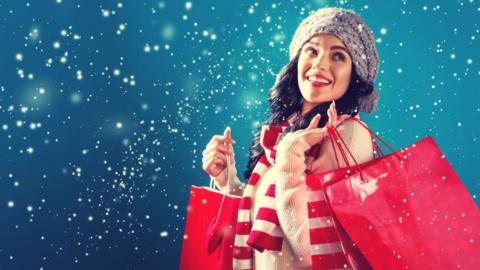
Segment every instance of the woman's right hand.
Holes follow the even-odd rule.
[[[296,136],[303,137],[305,141],[310,147],[321,142],[328,135],[326,127],[320,128],[317,127],[321,119],[321,115],[317,113],[317,115],[313,117],[309,124],[307,128],[295,131],[294,133]],[[345,119],[351,116],[347,114],[338,116],[337,114],[335,101],[333,101],[327,111],[328,119],[326,126],[337,126],[342,123]]]
[[[227,156],[229,156],[231,165],[235,164],[234,155],[232,144],[236,143],[231,137],[231,130],[229,126],[225,130],[223,135],[214,135],[210,141],[206,146],[204,151],[202,152],[203,156],[202,161],[203,165],[202,166],[203,170],[208,174],[213,177],[219,176],[222,171],[226,168],[227,164]],[[217,183],[221,186],[225,186],[227,179],[216,179],[223,183]]]

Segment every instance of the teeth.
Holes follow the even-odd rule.
[[[308,77],[308,80],[313,82],[324,83],[328,84],[331,82],[325,79],[318,79],[310,77]]]

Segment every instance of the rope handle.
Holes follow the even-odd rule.
[[[344,150],[347,150],[348,154],[352,159],[356,167],[359,165],[351,151],[346,143],[343,139],[340,133],[335,126],[328,125],[327,128],[327,133],[331,140],[331,142],[338,168],[340,168],[340,165],[335,145],[337,146],[341,153],[347,168],[351,168],[352,167],[349,162]],[[381,157],[385,156],[383,152],[374,139],[377,139],[384,145],[396,156],[401,160],[400,154],[396,152],[393,148],[365,125],[361,120],[356,117],[349,117],[343,120],[345,121],[350,119],[354,120],[364,127],[370,134],[372,138],[372,142],[374,150]],[[361,179],[363,180],[363,176],[360,170],[356,169],[360,174]]]
[[[236,179],[231,180],[229,176],[230,170],[230,156],[228,153],[226,156],[226,164],[227,162],[225,169],[226,171],[227,183],[223,192],[222,197],[221,203],[216,216],[215,219],[215,223],[217,222],[221,213],[221,211],[223,208],[223,204],[227,195],[229,191],[229,187],[234,185],[232,185],[231,181],[233,181]],[[212,178],[210,181],[210,186],[212,189],[212,183],[215,188],[215,186]]]

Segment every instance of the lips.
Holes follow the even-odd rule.
[[[313,87],[317,88],[321,88],[327,86],[333,82],[320,74],[310,74],[312,75],[307,75],[306,78],[310,83]]]

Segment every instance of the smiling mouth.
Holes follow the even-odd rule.
[[[311,87],[318,88],[322,88],[327,86],[331,84],[332,82],[329,80],[324,78],[320,78],[315,76],[307,76],[307,81],[313,86]]]

